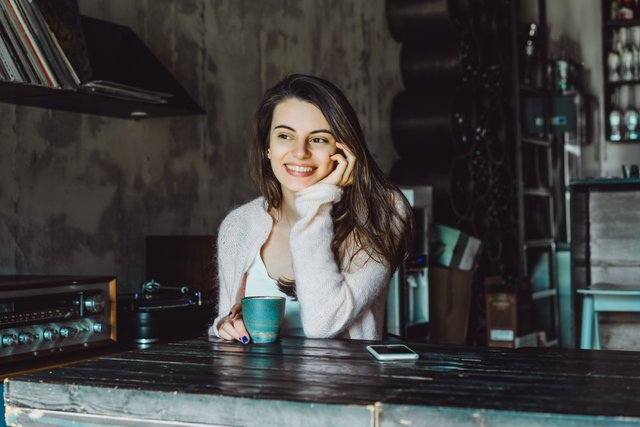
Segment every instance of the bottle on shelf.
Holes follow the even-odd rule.
[[[524,63],[522,68],[523,72],[522,80],[525,85],[532,85],[534,78],[534,70],[537,68],[536,59],[538,52],[537,42],[538,28],[537,23],[530,23],[528,26],[527,34],[524,46]]]
[[[569,74],[569,70],[570,66],[568,61],[564,59],[559,59],[555,61],[556,78],[555,80],[556,84],[555,89],[560,92],[564,92],[570,89]]]
[[[638,129],[639,121],[639,115],[637,110],[632,107],[628,107],[625,111],[623,118],[625,129],[624,139],[628,140],[635,141],[639,139]]]
[[[632,20],[636,18],[636,4],[635,0],[620,0],[618,3],[617,11],[614,19],[621,20]]]
[[[621,141],[622,139],[621,127],[622,115],[620,111],[613,107],[609,114],[608,120],[609,122],[610,130],[609,141]]]
[[[627,45],[622,49],[621,60],[621,79],[624,81],[628,81],[633,80],[634,76],[634,57],[633,52],[629,45]]]
[[[607,55],[607,69],[608,67],[607,80],[610,82],[616,82],[621,81],[620,70],[622,43],[620,40],[620,33],[614,31],[612,35],[612,43],[611,48]]]

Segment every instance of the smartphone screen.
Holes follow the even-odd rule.
[[[371,345],[367,346],[367,350],[378,360],[400,360],[417,359],[419,355],[408,347],[402,344],[391,344],[389,345]]]

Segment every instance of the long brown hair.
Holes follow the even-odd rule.
[[[267,153],[274,109],[282,101],[293,98],[311,103],[323,113],[338,141],[344,144],[352,151],[356,158],[353,174],[353,185],[344,188],[343,197],[332,208],[334,231],[331,248],[338,265],[343,254],[342,242],[353,241],[357,249],[351,253],[351,260],[360,251],[364,251],[373,258],[390,266],[392,271],[408,256],[412,246],[414,225],[410,206],[398,188],[388,180],[368,151],[363,133],[355,111],[343,93],[335,85],[319,77],[297,74],[286,77],[266,92],[258,107],[254,118],[251,157],[252,165],[252,176],[269,209],[281,207],[282,199],[281,187],[272,170]]]

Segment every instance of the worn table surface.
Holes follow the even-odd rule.
[[[23,425],[33,422],[52,425],[69,425],[73,422],[95,425],[170,425],[251,425],[262,426],[367,425],[371,426],[412,425],[492,425],[527,426],[640,424],[640,352],[545,349],[508,349],[410,344],[420,355],[420,360],[408,362],[378,362],[367,353],[365,341],[284,338],[280,343],[243,345],[199,338],[106,356],[68,366],[8,378],[4,386],[8,422]]]

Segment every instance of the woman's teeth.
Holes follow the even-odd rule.
[[[304,173],[313,171],[313,168],[311,167],[306,167],[291,165],[286,165],[287,169],[297,172],[299,172]]]

